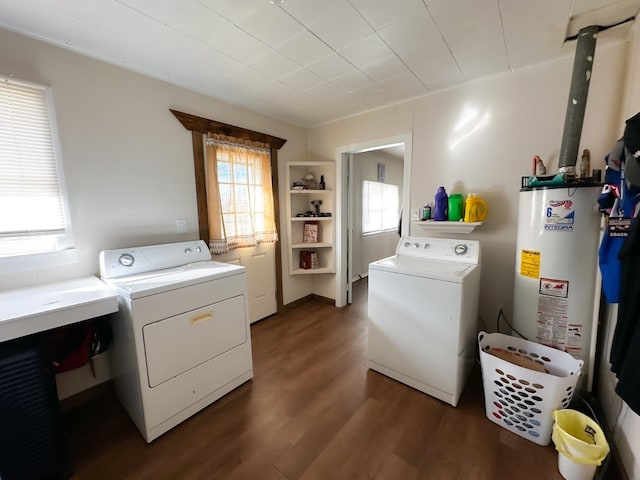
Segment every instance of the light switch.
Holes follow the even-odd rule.
[[[186,234],[187,232],[187,221],[184,219],[177,219],[176,222],[176,230],[178,234]]]

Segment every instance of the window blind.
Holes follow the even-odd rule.
[[[65,219],[57,169],[56,154],[53,141],[46,87],[25,83],[0,76],[0,237],[19,237],[52,234],[60,234],[65,232]]]

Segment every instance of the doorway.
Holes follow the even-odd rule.
[[[409,230],[410,208],[410,180],[412,135],[410,133],[336,148],[337,186],[337,210],[336,221],[339,226],[336,235],[337,272],[336,279],[336,306],[343,306],[353,301],[353,280],[359,278],[364,269],[376,254],[374,246],[369,253],[362,253],[367,248],[360,239],[354,241],[356,235],[363,237],[358,228],[363,210],[356,207],[360,203],[355,197],[362,194],[360,185],[356,188],[354,184],[362,182],[362,178],[355,178],[354,173],[358,168],[354,168],[354,162],[374,162],[375,167],[371,164],[361,170],[375,173],[375,180],[386,180],[387,164],[391,165],[391,158],[402,157],[402,171],[399,175],[396,168],[388,170],[390,177],[395,177],[401,192],[400,197],[402,234],[407,234]],[[394,243],[394,251],[398,238],[397,229],[390,233],[385,233],[386,240],[379,243]],[[381,179],[378,163],[384,165]],[[380,251],[389,251],[382,248]]]

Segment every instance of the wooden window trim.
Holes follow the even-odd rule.
[[[208,210],[206,195],[206,180],[204,142],[207,133],[220,134],[250,141],[255,141],[269,144],[271,149],[271,165],[274,208],[275,226],[278,237],[275,247],[277,310],[281,311],[283,304],[282,281],[282,257],[279,226],[280,218],[278,180],[278,150],[285,144],[287,140],[259,132],[174,110],[170,109],[172,113],[184,127],[192,133],[193,156],[196,191],[199,232],[200,238],[209,244]]]

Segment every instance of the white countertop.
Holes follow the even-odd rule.
[[[0,292],[0,342],[17,338],[112,313],[118,310],[117,293],[96,277],[84,277],[71,280]]]

